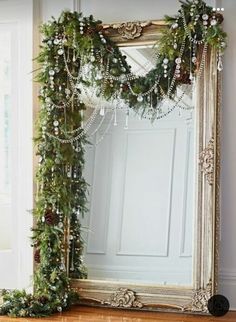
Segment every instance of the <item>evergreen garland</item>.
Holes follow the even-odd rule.
[[[176,17],[166,17],[167,28],[162,32],[162,37],[158,42],[158,55],[155,68],[144,77],[140,77],[130,80],[133,92],[132,93],[124,77],[131,72],[125,58],[121,53],[118,47],[103,35],[101,21],[95,21],[92,16],[84,18],[81,13],[67,11],[62,13],[58,20],[54,19],[41,27],[41,32],[44,37],[39,55],[37,59],[42,66],[36,80],[42,85],[39,97],[41,106],[36,127],[35,141],[39,158],[39,165],[37,173],[38,189],[35,208],[33,212],[36,223],[33,230],[32,244],[34,251],[35,268],[34,275],[34,295],[28,294],[24,291],[3,291],[3,303],[0,309],[0,313],[18,317],[35,317],[44,316],[66,309],[77,300],[77,296],[70,288],[68,273],[71,278],[86,278],[86,270],[82,262],[83,242],[81,236],[81,230],[78,214],[82,216],[86,215],[87,193],[87,184],[83,178],[84,156],[84,149],[87,139],[82,127],[83,117],[86,106],[80,99],[81,88],[77,85],[77,81],[82,83],[89,88],[95,85],[97,89],[97,94],[108,100],[117,95],[135,110],[145,114],[149,103],[147,97],[141,95],[150,89],[158,78],[159,86],[151,94],[154,108],[153,117],[157,117],[158,105],[163,99],[163,94],[168,92],[168,79],[172,79],[176,74],[176,59],[181,56],[181,73],[174,83],[172,92],[170,96],[174,97],[176,86],[183,84],[190,83],[191,74],[197,75],[201,58],[203,44],[208,44],[210,48],[216,48],[221,55],[226,45],[226,35],[221,28],[222,16],[216,13],[201,0],[181,2],[181,9]],[[87,79],[76,78],[83,63],[90,65],[90,73]],[[191,65],[191,37],[196,40],[196,60]],[[163,65],[164,59],[168,59],[168,68],[165,76]],[[105,81],[103,77],[97,77],[106,73],[112,76]],[[181,48],[184,41],[185,43],[182,54]],[[183,14],[186,20],[186,26],[184,25]],[[204,20],[204,14],[209,18]],[[66,259],[68,251],[70,255]],[[65,67],[65,58],[67,63]]]

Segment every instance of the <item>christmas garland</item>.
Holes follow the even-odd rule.
[[[34,249],[35,270],[34,275],[34,295],[28,294],[24,291],[4,291],[0,313],[18,317],[34,317],[45,316],[66,309],[78,299],[70,288],[68,275],[73,278],[86,278],[86,270],[82,262],[83,242],[78,214],[85,216],[87,209],[87,184],[83,178],[84,156],[84,148],[87,141],[86,131],[94,118],[85,124],[84,119],[85,104],[81,94],[95,87],[95,96],[114,102],[116,98],[144,116],[154,119],[164,117],[159,105],[165,98],[174,99],[177,86],[184,84],[191,84],[202,72],[208,47],[218,49],[218,70],[222,69],[221,57],[226,46],[226,36],[221,27],[222,16],[200,0],[181,2],[181,7],[176,17],[166,17],[167,28],[163,32],[158,44],[156,67],[143,77],[137,77],[131,73],[130,67],[118,47],[105,36],[101,21],[95,21],[92,16],[84,18],[81,13],[67,11],[62,13],[58,20],[53,20],[43,25],[41,29],[43,39],[40,53],[37,59],[41,66],[37,79],[41,86],[39,98],[41,106],[36,127],[35,141],[39,158],[39,165],[37,173],[38,190],[34,215],[36,223],[33,230],[32,245]],[[102,106],[95,106],[94,115],[98,112],[103,113]],[[150,112],[150,99],[153,107]],[[166,114],[173,110],[169,109]]]

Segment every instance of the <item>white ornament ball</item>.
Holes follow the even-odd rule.
[[[142,102],[143,100],[143,98],[140,94],[137,98],[138,103],[139,102]]]

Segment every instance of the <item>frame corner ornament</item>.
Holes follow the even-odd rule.
[[[148,21],[143,22],[137,21],[133,22],[124,22],[126,23],[113,24],[112,27],[113,29],[117,29],[118,32],[124,40],[125,39],[132,40],[141,36],[142,34],[143,28],[151,24],[151,23],[152,22]]]
[[[213,185],[214,179],[214,154],[215,156],[214,147],[214,138],[212,137],[209,141],[207,146],[200,154],[199,158],[199,162],[201,167],[201,171],[204,173],[209,184],[209,185]]]
[[[123,288],[119,288],[116,292],[111,295],[109,300],[101,302],[103,303],[101,304],[109,305],[113,307],[120,308],[142,308],[143,306],[143,304],[139,301],[137,299],[136,293],[133,291],[129,289]]]
[[[210,281],[206,286],[206,288],[200,288],[196,290],[193,296],[192,300],[189,304],[184,307],[183,306],[183,311],[199,312],[208,313],[208,302],[212,295],[212,282]]]

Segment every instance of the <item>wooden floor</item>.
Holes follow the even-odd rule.
[[[67,312],[61,314],[57,314],[53,316],[46,318],[39,319],[27,318],[23,319],[23,318],[16,319],[3,316],[0,316],[0,322],[8,322],[13,321],[18,322],[22,321],[27,322],[46,322],[50,321],[67,322],[80,322],[78,321],[87,322],[151,322],[187,322],[212,321],[222,322],[220,321],[229,322],[236,322],[236,312],[230,312],[223,317],[219,318],[215,318],[211,316],[187,315],[176,314],[160,313],[139,312],[96,308],[80,307],[76,307],[71,310]]]

